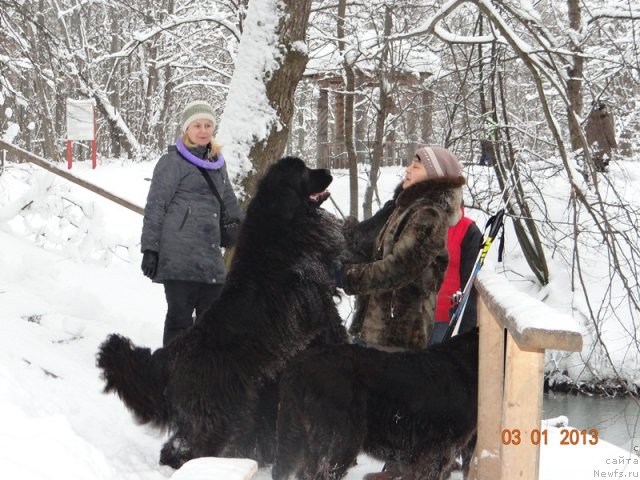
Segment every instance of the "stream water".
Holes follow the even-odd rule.
[[[581,430],[597,429],[600,438],[625,449],[630,449],[634,448],[640,450],[640,398],[624,397],[608,397],[562,394],[551,392],[543,396],[543,406],[542,419],[549,419],[563,415],[568,417],[570,427],[574,427]]]

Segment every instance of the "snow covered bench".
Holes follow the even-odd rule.
[[[545,349],[582,351],[582,336],[575,321],[569,316],[553,309],[509,284],[507,280],[486,268],[480,272],[475,284],[478,291],[478,323],[480,330],[479,359],[478,439],[469,478],[480,480],[538,480],[539,473],[540,446],[535,442],[541,423],[544,365]]]

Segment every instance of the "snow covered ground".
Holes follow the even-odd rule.
[[[38,480],[64,478],[68,480],[156,480],[172,477],[174,470],[158,465],[159,450],[165,439],[164,433],[136,425],[122,403],[113,395],[102,395],[103,383],[95,366],[95,352],[108,333],[118,332],[128,336],[136,343],[153,348],[160,347],[165,307],[162,286],[153,284],[140,273],[139,237],[142,217],[33,166],[9,164],[0,179],[0,471],[3,478]],[[586,445],[559,446],[558,432],[550,428],[548,446],[542,448],[541,480],[604,478],[640,478],[640,466],[635,456],[601,441],[597,447]],[[77,163],[71,172],[143,206],[154,163],[113,161],[91,170],[86,163]],[[346,212],[348,203],[348,178],[338,172],[331,190],[336,203]],[[399,180],[400,168],[387,168],[380,183],[380,197],[385,201]],[[378,470],[382,464],[363,456],[346,478],[360,479],[365,472]],[[255,479],[270,479],[269,469],[260,469]],[[14,214],[28,203],[31,214],[25,217]],[[347,316],[350,302],[344,301],[339,308]]]

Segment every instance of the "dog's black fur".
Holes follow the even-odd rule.
[[[99,347],[97,364],[106,383],[105,392],[116,392],[140,422],[168,429],[172,436],[162,449],[160,462],[177,468],[191,458],[205,456],[244,456],[268,463],[273,450],[277,396],[277,377],[289,361],[312,342],[318,343],[346,341],[346,334],[334,302],[334,269],[340,264],[345,247],[340,223],[332,216],[317,207],[329,196],[325,191],[333,178],[327,170],[307,168],[301,159],[287,157],[274,164],[262,179],[246,213],[222,295],[191,329],[165,347],[152,352],[148,349],[134,346],[130,340],[114,333]]]
[[[474,330],[422,351],[389,353],[356,345],[323,346],[303,353],[288,366],[280,382],[280,401],[277,429],[276,461],[272,471],[274,480],[284,480],[289,478],[323,480],[343,478],[361,450],[378,459],[402,464],[403,477],[415,480],[440,480],[448,474],[458,453],[474,436],[477,420],[478,330]]]

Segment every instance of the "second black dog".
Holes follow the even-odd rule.
[[[281,380],[276,455],[273,476],[275,480],[296,479],[333,480],[342,478],[362,450],[377,459],[398,464],[402,477],[414,480],[441,480],[452,468],[456,457],[474,436],[477,421],[478,347],[478,329],[474,330],[422,351],[389,353],[356,345],[325,346],[302,354],[289,365]]]

